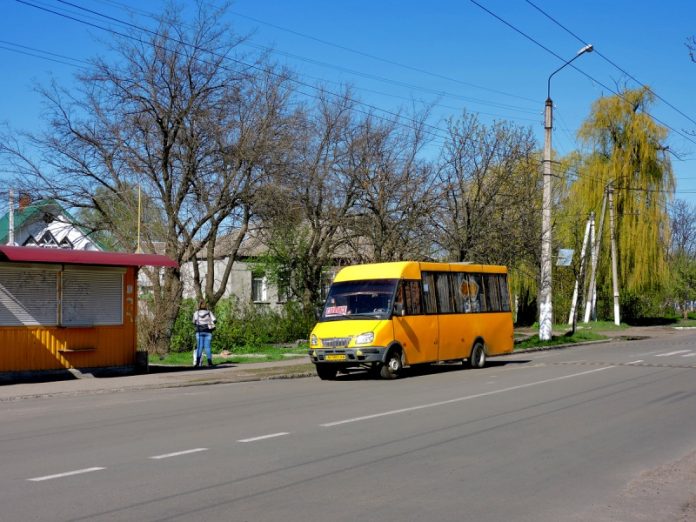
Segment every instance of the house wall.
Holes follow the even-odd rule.
[[[279,298],[277,288],[267,281],[267,299],[256,302],[252,301],[252,281],[253,277],[252,268],[249,264],[243,261],[237,261],[233,265],[224,295],[225,299],[234,296],[240,304],[253,304],[275,308],[282,306],[284,301]],[[187,263],[181,266],[181,272],[184,285],[184,298],[196,298],[192,263]],[[221,284],[221,278],[225,268],[225,262],[221,260],[215,260],[215,289],[219,288]],[[199,262],[198,266],[202,282],[207,272],[207,262]]]
[[[122,366],[131,366],[135,365],[136,347],[136,319],[137,315],[136,282],[136,268],[128,267],[124,275],[123,282],[123,324],[112,326],[76,327],[44,326],[24,326],[0,327],[0,372],[14,372]]]

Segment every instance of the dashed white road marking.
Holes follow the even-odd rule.
[[[252,442],[274,438],[289,435],[289,432],[280,432],[278,433],[277,433],[265,435],[249,438],[244,439],[240,439],[236,442]]]
[[[37,482],[49,480],[82,474],[107,469],[103,467],[93,467],[77,470],[57,474],[38,477],[26,479],[29,481]]]
[[[150,459],[157,460],[186,455],[206,451],[209,449],[207,448],[195,448],[193,449],[185,450],[177,452],[153,456],[149,457]]]
[[[656,355],[656,357],[664,357],[676,355],[690,352],[690,350],[680,350],[676,351],[670,352]]]
[[[642,360],[638,360],[634,361],[626,363],[627,365],[636,364],[643,362],[645,361]]]
[[[451,404],[473,399],[500,394],[543,384],[554,382],[599,372],[616,367],[612,365],[596,369],[554,378],[547,379],[525,384],[492,391],[425,404],[393,410],[357,417],[326,423],[319,425],[322,427],[331,427],[351,423],[392,415]]]
[[[692,357],[696,356],[696,353],[692,353],[694,352],[682,355],[682,357]]]

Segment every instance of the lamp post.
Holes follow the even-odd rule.
[[[545,136],[545,141],[543,163],[543,190],[542,213],[542,225],[540,298],[539,313],[539,340],[550,340],[552,335],[552,242],[551,219],[552,195],[552,176],[551,161],[553,118],[553,105],[550,95],[550,83],[553,76],[580,56],[593,50],[593,46],[589,44],[578,51],[576,55],[550,74],[547,83],[547,98],[545,104],[545,116],[544,120]]]

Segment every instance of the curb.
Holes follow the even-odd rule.
[[[643,340],[650,339],[650,336],[620,336],[616,337],[609,337],[604,339],[589,341],[585,341],[574,343],[566,343],[555,345],[522,349],[518,350],[513,349],[513,353],[504,355],[510,355],[520,353],[529,353],[541,351],[547,351],[559,349],[571,348],[573,347],[608,343],[622,341],[624,342],[629,341]]]
[[[529,353],[569,348],[580,346],[590,345],[597,344],[603,344],[613,342],[617,339],[609,338],[605,339],[590,341],[585,341],[577,343],[568,343],[546,346],[541,347],[525,348],[518,350],[513,349],[513,352],[504,355],[512,355],[520,353]]]
[[[91,394],[122,393],[122,392],[178,388],[197,386],[203,386],[221,384],[227,384],[301,378],[313,377],[317,374],[313,371],[295,371],[293,372],[284,373],[273,375],[262,375],[256,376],[248,374],[244,375],[195,380],[182,382],[155,383],[116,387],[117,388],[100,388],[64,391],[56,391],[30,394],[26,394],[4,397],[0,397],[0,403],[20,401],[27,399],[33,399],[67,397],[72,397]]]

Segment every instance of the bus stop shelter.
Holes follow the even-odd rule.
[[[178,263],[165,256],[159,255],[9,246],[0,246],[0,374],[78,369],[135,367],[137,353],[138,272],[141,267],[146,266],[175,268]]]

